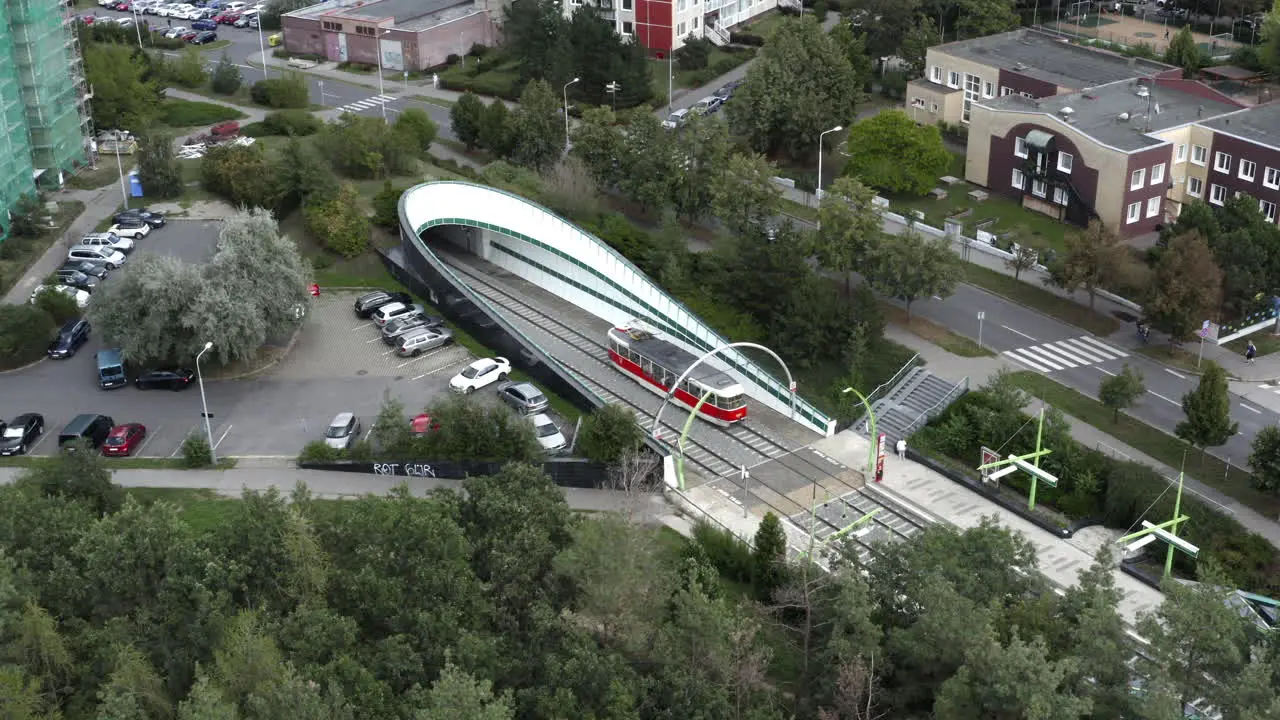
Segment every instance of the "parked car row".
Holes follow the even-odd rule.
[[[57,439],[59,449],[65,452],[72,450],[77,442],[84,441],[91,448],[99,450],[104,456],[129,456],[142,445],[146,437],[146,427],[139,423],[115,424],[114,419],[107,415],[88,413],[75,416],[60,432]],[[23,413],[6,422],[0,420],[0,456],[26,455],[39,441],[46,430],[44,416],[38,413]]]
[[[397,355],[403,357],[416,357],[425,352],[443,347],[453,341],[452,331],[445,327],[443,319],[426,313],[422,305],[413,302],[413,298],[405,293],[398,292],[376,291],[357,298],[354,307],[355,314],[362,319],[371,319],[379,329],[384,343],[394,348]]]
[[[728,83],[716,90],[712,95],[702,98],[690,107],[674,110],[662,124],[665,129],[674,130],[683,126],[692,114],[711,115],[717,113],[730,98],[741,84],[740,79]]]

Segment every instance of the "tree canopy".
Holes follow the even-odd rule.
[[[854,124],[850,129],[845,148],[849,158],[844,173],[855,176],[868,185],[892,192],[923,195],[936,185],[951,163],[951,155],[944,145],[938,127],[931,125],[918,125],[902,110],[887,110]]]

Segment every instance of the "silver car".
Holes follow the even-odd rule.
[[[388,345],[396,345],[400,337],[413,330],[424,327],[428,328],[437,327],[444,323],[440,318],[426,315],[419,313],[414,314],[393,320],[381,328],[383,341]]]
[[[543,449],[550,453],[559,452],[567,446],[567,441],[552,419],[543,412],[529,417],[530,421],[534,427],[536,438]]]
[[[361,426],[359,421],[351,412],[344,412],[335,416],[326,429],[324,435],[324,442],[328,447],[336,449],[347,449],[354,443],[360,432]]]
[[[540,413],[546,410],[549,404],[545,395],[532,384],[528,382],[508,382],[499,386],[497,391],[499,398],[518,412],[526,415]]]
[[[423,352],[441,347],[452,341],[452,333],[449,329],[442,327],[418,327],[401,336],[395,353],[400,356],[417,356]]]

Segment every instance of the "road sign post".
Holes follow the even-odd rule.
[[[990,464],[998,462],[1000,458],[999,453],[985,446],[981,446],[981,457],[980,470],[981,476],[984,482],[991,482],[998,483],[998,479],[991,481],[992,468],[988,467]]]
[[[978,331],[978,345],[981,349],[983,345],[982,336],[983,338],[983,324],[985,317],[985,311],[978,311],[977,316],[979,326]]]
[[[884,471],[885,458],[886,436],[884,433],[879,433],[877,440],[877,456],[875,474],[875,482],[882,482]]]

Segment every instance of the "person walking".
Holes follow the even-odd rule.
[[[907,445],[904,439],[899,439],[896,443],[896,453],[900,459],[905,459],[905,454]]]
[[[1253,364],[1256,357],[1257,351],[1256,347],[1250,339],[1247,344],[1246,353],[1245,351],[1246,362],[1249,364]]]

